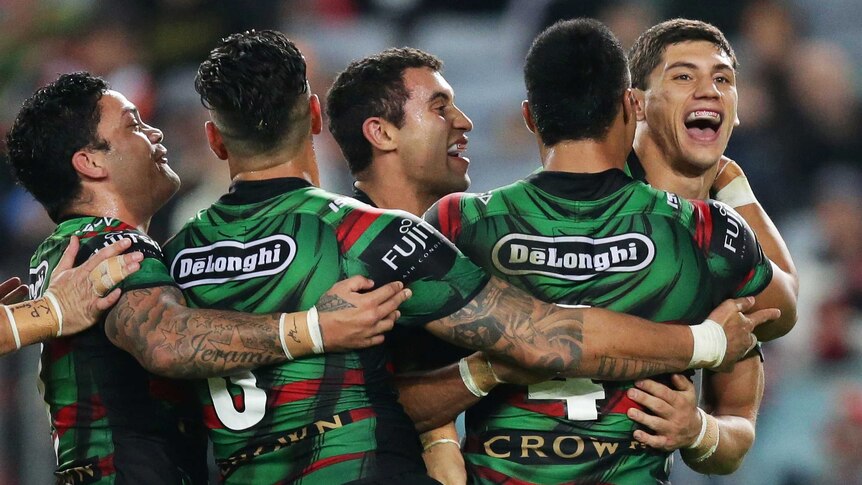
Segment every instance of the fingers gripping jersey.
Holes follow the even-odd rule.
[[[300,311],[310,308],[335,282],[351,275],[367,275],[379,285],[395,280],[405,281],[415,293],[401,308],[401,325],[420,325],[460,309],[486,284],[488,277],[425,222],[404,213],[381,211],[351,199],[327,193],[295,178],[237,183],[225,197],[190,221],[165,247],[172,273],[192,306],[228,309],[250,312]],[[384,479],[405,472],[425,473],[418,441],[411,421],[403,412],[390,385],[385,351],[381,345],[365,351],[314,356],[237,375],[197,383],[217,460],[226,483],[339,483],[370,477]]]
[[[113,345],[106,337],[103,322],[88,330],[73,336],[52,339],[44,343],[41,358],[40,387],[48,407],[59,467],[56,472],[59,484],[175,484],[185,482],[206,483],[206,441],[195,442],[180,433],[180,420],[187,420],[192,395],[186,396],[181,387],[169,380],[150,375],[131,355]],[[31,260],[30,291],[32,297],[41,296],[50,282],[50,276],[73,234],[82,239],[76,264],[80,264],[96,251],[122,238],[132,239],[133,245],[128,251],[141,251],[145,257],[139,270],[118,285],[124,290],[173,284],[163,262],[160,246],[143,233],[118,220],[110,218],[77,217],[64,221],[38,248]]]
[[[618,170],[592,176],[544,171],[511,185],[480,195],[454,194],[443,198],[425,217],[477,264],[547,302],[603,307],[657,321],[694,324],[701,322],[718,303],[729,297],[757,294],[771,281],[771,267],[748,226],[731,208],[714,201],[688,201],[632,180]],[[468,411],[465,457],[476,483],[605,483],[623,485],[661,483],[667,479],[667,455],[646,450],[631,437],[636,424],[625,416],[626,410],[637,405],[624,395],[632,382],[601,382],[588,379],[559,379],[527,387],[502,386]]]

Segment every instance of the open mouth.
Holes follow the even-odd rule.
[[[687,133],[694,139],[702,141],[713,141],[717,138],[722,122],[722,116],[720,112],[709,110],[696,110],[689,113],[684,122]]]
[[[466,153],[467,145],[466,140],[461,140],[449,146],[447,150],[447,156],[461,158],[468,161],[470,160],[463,156],[465,151]]]

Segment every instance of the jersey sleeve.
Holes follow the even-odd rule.
[[[462,224],[461,201],[465,194],[463,193],[454,193],[445,196],[438,201],[424,214],[423,218],[432,226],[452,242],[457,245],[462,229]]]
[[[726,204],[713,200],[693,201],[695,222],[695,238],[698,245],[706,254],[709,267],[714,277],[728,285],[730,293],[737,297],[756,295],[768,286],[773,276],[772,263],[765,255],[754,233],[742,217]]]
[[[385,211],[364,206],[356,208],[341,221],[336,229],[339,248],[345,260],[347,275],[362,274],[368,276],[378,285],[394,281],[403,281],[413,292],[413,296],[398,308],[403,314],[397,323],[405,325],[422,325],[451,314],[466,305],[487,283],[490,276],[464,256],[450,241],[425,221],[402,211]]]
[[[176,286],[165,264],[162,250],[158,243],[145,234],[139,231],[125,229],[117,231],[99,233],[83,242],[82,247],[77,256],[76,264],[80,264],[101,249],[123,238],[132,240],[132,246],[124,253],[139,251],[145,256],[141,264],[141,269],[126,278],[114,288],[120,287],[124,292],[132,290],[160,286]]]

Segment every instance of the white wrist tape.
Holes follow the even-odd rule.
[[[57,316],[58,328],[56,335],[56,337],[62,336],[63,330],[63,317],[62,310],[58,301],[53,293],[49,290],[44,293],[44,295],[51,303]]]
[[[5,310],[7,317],[9,323],[11,328],[17,350],[21,348],[21,342],[17,326],[17,324],[11,311],[7,305],[3,305],[3,309]]]
[[[719,445],[720,439],[720,430],[717,430],[716,439],[714,444],[700,456],[691,460],[694,463],[700,463],[706,460],[712,456],[716,452]]]
[[[320,354],[324,353],[324,347],[319,320],[319,314],[316,306],[312,306],[307,313],[307,324],[310,337],[312,341],[312,352],[315,354]]]
[[[453,444],[460,449],[460,443],[456,440],[449,438],[442,438],[435,440],[428,443],[423,446],[423,451],[427,451],[431,448],[439,444],[448,443]]]
[[[475,382],[468,365],[466,358],[462,358],[459,362],[459,372],[463,382],[469,391],[476,397],[483,397],[488,395],[488,393],[479,388]]]
[[[746,177],[742,176],[738,176],[715,194],[715,199],[735,208],[758,202],[752,190]]]
[[[719,366],[724,359],[727,346],[727,340],[724,330],[721,325],[708,319],[699,325],[689,326],[693,336],[694,346],[689,368],[713,368]]]
[[[702,409],[698,407],[697,410],[700,416],[701,420],[701,428],[699,433],[695,441],[691,444],[685,448],[692,449],[697,448],[702,442],[707,431],[707,417],[706,413]]]
[[[279,338],[282,349],[288,360],[292,360],[294,359],[289,350],[285,341],[285,319],[288,313],[282,313],[279,320]]]

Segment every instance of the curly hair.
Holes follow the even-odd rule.
[[[603,139],[608,131],[621,106],[621,96],[630,84],[628,68],[624,52],[618,40],[604,24],[592,19],[583,18],[558,22],[543,31],[534,41],[527,55],[524,71],[529,106],[538,132],[545,145],[552,146],[564,140]]]
[[[738,69],[738,61],[734,51],[729,42],[724,35],[717,27],[702,21],[678,18],[662,22],[650,28],[638,37],[629,52],[629,59],[631,70],[633,88],[646,89],[649,75],[659,64],[668,45],[689,41],[706,41],[712,43],[720,49],[730,58],[734,70]]]
[[[338,74],[327,95],[326,111],[329,119],[329,130],[339,145],[352,174],[364,171],[371,163],[372,150],[370,144],[363,134],[362,127],[365,120],[372,117],[381,117],[400,128],[404,122],[404,105],[409,98],[409,93],[404,83],[403,72],[410,68],[428,68],[442,73],[443,63],[438,58],[418,49],[405,47],[388,49],[378,54],[351,63],[345,70]]]
[[[310,130],[309,110],[307,100],[309,95],[305,59],[295,44],[279,32],[268,30],[258,31],[252,30],[224,37],[200,65],[195,80],[195,87],[205,108],[212,112],[213,119],[224,137],[227,147],[244,154],[258,154],[298,143]]]
[[[99,101],[109,88],[105,81],[86,72],[63,74],[55,81],[41,88],[25,101],[6,137],[7,160],[20,184],[40,202],[54,221],[58,221],[67,207],[82,191],[81,179],[71,163],[73,153],[86,148],[97,150],[110,150],[109,144],[97,134],[101,113]]]

